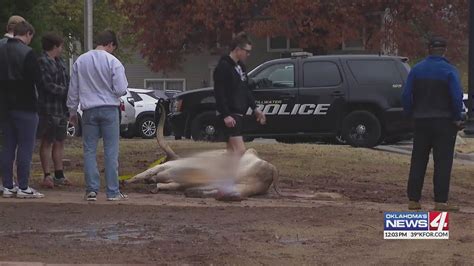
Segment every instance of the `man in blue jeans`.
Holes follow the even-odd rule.
[[[37,87],[40,83],[40,73],[37,59],[32,49],[28,46],[33,38],[35,31],[32,25],[25,21],[23,21],[15,25],[14,30],[14,37],[7,40],[6,44],[0,46],[0,90],[1,106],[0,115],[0,119],[4,132],[4,141],[1,153],[1,169],[3,180],[3,197],[34,198],[41,198],[45,196],[29,186],[29,181],[32,157],[34,149],[36,130],[38,124],[37,101]],[[14,187],[13,176],[13,166],[16,159],[17,169],[18,187]]]
[[[100,183],[100,176],[97,166],[96,155],[99,138],[103,136],[105,164],[106,194],[108,201],[125,200],[129,197],[120,192],[119,188],[118,171],[119,139],[119,113],[120,97],[126,94],[128,85],[123,64],[111,53],[117,48],[118,42],[114,32],[108,30],[99,34],[96,39],[97,48],[80,56],[73,65],[68,94],[67,105],[70,115],[70,122],[77,125],[77,110],[79,103],[83,111],[82,122],[82,132],[84,156],[84,169],[86,185],[86,193],[85,200],[90,201],[96,201]]]

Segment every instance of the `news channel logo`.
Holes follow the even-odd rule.
[[[384,239],[449,239],[449,216],[447,212],[384,212]]]

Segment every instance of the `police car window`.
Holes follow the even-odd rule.
[[[335,63],[331,62],[317,61],[312,62],[305,62],[303,68],[303,81],[304,87],[322,87],[335,86],[341,83],[342,79],[337,65]]]
[[[284,64],[278,64],[272,65],[266,68],[256,75],[253,80],[257,81],[265,79],[270,80],[272,85],[268,87],[277,88],[291,88],[295,87],[294,70],[294,65],[289,63]]]
[[[403,82],[394,61],[390,60],[351,60],[347,62],[354,77],[359,84],[381,84],[379,83],[388,84],[402,84]]]

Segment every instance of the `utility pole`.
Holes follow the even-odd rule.
[[[86,52],[93,49],[93,19],[93,0],[84,0],[84,52]]]
[[[468,102],[467,106],[468,110],[467,115],[468,113],[468,119],[466,122],[466,127],[464,130],[465,135],[468,137],[474,137],[474,105],[473,101],[474,95],[474,3],[471,1],[469,1],[469,37],[468,74]]]

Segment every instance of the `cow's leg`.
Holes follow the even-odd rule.
[[[212,198],[216,196],[218,192],[218,191],[215,186],[209,185],[211,186],[204,186],[189,188],[185,190],[185,195],[186,197],[197,198]]]
[[[162,190],[167,191],[172,191],[179,190],[182,186],[182,185],[176,182],[171,182],[167,183],[158,183],[157,185],[157,189],[158,191]]]
[[[159,173],[164,171],[168,169],[169,168],[167,164],[166,163],[164,164],[155,166],[149,169],[148,169],[141,173],[136,175],[130,179],[125,182],[126,184],[137,183],[146,181],[151,183],[152,182],[157,182],[156,177]]]

